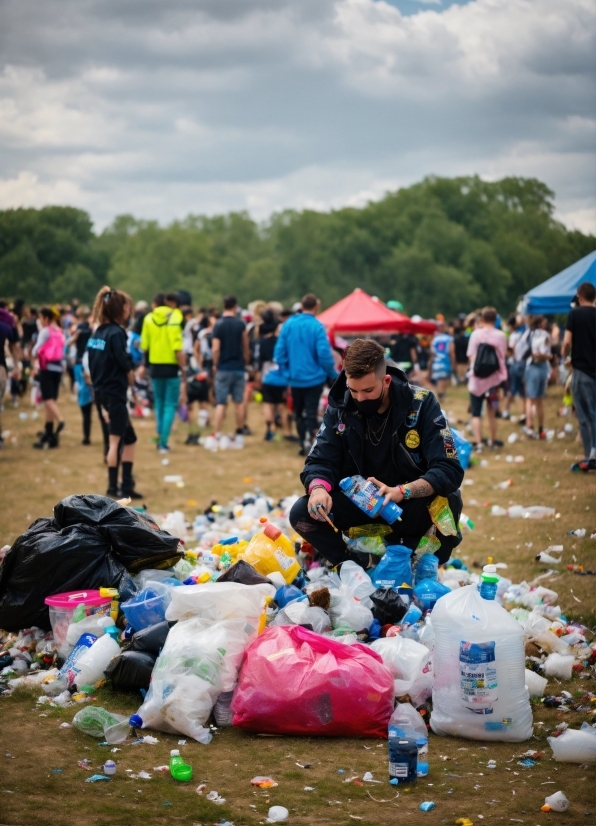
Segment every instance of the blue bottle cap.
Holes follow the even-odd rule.
[[[129,720],[130,725],[135,728],[143,728],[143,722],[142,717],[138,714],[132,714]]]

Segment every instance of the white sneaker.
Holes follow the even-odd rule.
[[[235,434],[233,438],[230,443],[230,447],[236,449],[243,449],[245,445],[244,438],[243,434]]]
[[[204,409],[200,409],[198,415],[198,423],[200,427],[206,427],[209,422],[209,412]]]

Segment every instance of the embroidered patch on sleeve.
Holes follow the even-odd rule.
[[[457,450],[455,444],[454,440],[453,435],[449,427],[440,430],[443,441],[446,457],[452,459],[458,458]]]

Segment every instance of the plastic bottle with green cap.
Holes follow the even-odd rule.
[[[494,600],[497,592],[498,584],[500,579],[497,573],[496,567],[490,560],[489,564],[484,566],[480,581],[479,590],[480,596],[487,600]]]
[[[183,760],[178,749],[173,749],[170,753],[170,771],[171,775],[175,780],[182,781],[190,781],[192,778],[192,767]]]

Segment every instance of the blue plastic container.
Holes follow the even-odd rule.
[[[383,505],[384,497],[379,495],[379,489],[371,482],[366,481],[361,475],[355,475],[341,480],[339,486],[343,493],[372,520],[378,516],[382,518],[389,524],[393,524],[401,517],[403,510],[394,502]]]
[[[291,602],[298,600],[304,600],[308,598],[301,590],[293,585],[286,585],[279,588],[276,592],[274,599],[280,609],[282,609]]]
[[[129,625],[133,627],[135,631],[139,631],[157,623],[164,621],[165,617],[166,601],[165,596],[159,595],[153,590],[149,588],[142,591],[126,602],[121,604],[121,608],[126,618]]]
[[[415,585],[425,579],[437,579],[437,575],[439,562],[438,557],[434,554],[430,553],[426,553],[419,557],[417,565],[415,569]]]
[[[451,431],[461,466],[464,470],[468,469],[473,448],[471,443],[467,441],[461,432],[451,427]]]
[[[412,550],[406,546],[398,545],[388,545],[385,553],[377,565],[370,573],[371,579],[376,588],[393,588],[397,589],[404,583],[410,586],[412,585],[412,575],[410,559],[412,554]]]
[[[423,612],[431,611],[438,599],[447,594],[451,593],[450,589],[435,579],[427,578],[415,585],[413,590],[415,599],[417,603]]]

